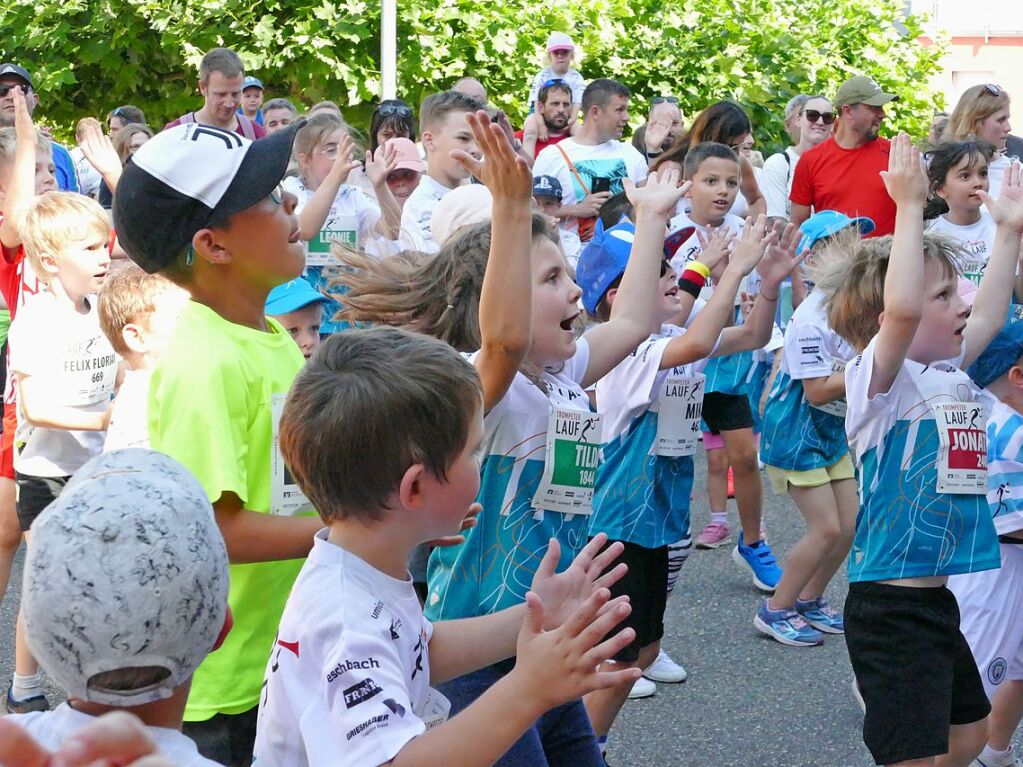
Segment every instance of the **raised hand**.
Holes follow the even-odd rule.
[[[705,265],[712,270],[727,257],[731,250],[735,239],[735,233],[725,226],[710,230],[706,237],[698,228],[696,232],[697,237],[702,249],[696,260]]]
[[[977,193],[985,204],[996,225],[1009,227],[1015,232],[1023,234],[1023,170],[1018,162],[1014,161],[1004,177],[998,199],[991,198],[987,192],[981,191]]]
[[[906,133],[900,132],[891,142],[888,170],[879,172],[890,197],[899,206],[914,204],[922,205],[926,202],[929,184],[927,176],[922,164],[919,150],[914,146]]]
[[[671,129],[672,121],[664,117],[654,117],[648,121],[644,137],[644,141],[648,150],[652,149],[656,152],[660,150],[667,136]]]
[[[768,231],[766,216],[761,215],[754,224],[752,218],[747,218],[746,223],[739,241],[732,249],[729,259],[729,268],[738,270],[744,276],[750,274],[756,267],[767,249],[774,240],[775,234],[774,230]]]
[[[775,290],[793,270],[797,268],[809,252],[809,250],[797,256],[795,250],[800,238],[801,233],[798,227],[791,223],[783,226],[779,223],[775,225],[773,233],[776,239],[769,246],[756,268],[761,278],[761,285],[769,287],[772,294],[776,295]]]
[[[78,145],[86,159],[105,179],[111,176],[116,176],[120,174],[122,163],[109,137],[105,134],[99,121],[93,118],[86,118],[82,123]]]
[[[649,175],[645,184],[641,187],[636,186],[630,179],[624,179],[623,183],[626,195],[638,212],[640,208],[659,215],[668,216],[673,213],[678,202],[688,191],[691,186],[691,181],[686,181],[679,185],[679,169],[667,169]]]
[[[11,92],[14,101],[15,113],[14,125],[19,146],[24,142],[29,145],[36,145],[38,140],[36,127],[33,123],[28,108],[25,95],[19,87],[15,87]]]
[[[373,186],[377,187],[385,183],[388,175],[393,171],[397,162],[396,155],[397,150],[391,142],[386,142],[378,147],[375,154],[370,151],[366,151],[365,162],[365,174]]]
[[[461,149],[452,150],[451,156],[472,174],[483,182],[491,192],[495,200],[510,201],[528,201],[532,194],[532,173],[526,160],[515,151],[502,127],[492,122],[485,111],[466,115],[469,127],[483,156],[482,160]]]
[[[353,139],[347,134],[343,134],[337,148],[337,154],[330,171],[330,174],[338,184],[344,184],[353,169],[360,167],[360,162],[354,159],[353,154],[355,147]]]

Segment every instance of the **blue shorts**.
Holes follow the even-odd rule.
[[[581,700],[577,699],[552,709],[542,715],[506,753],[495,763],[495,767],[600,767],[604,765],[591,724]],[[514,667],[514,658],[441,684],[437,688],[450,700],[452,716],[469,706]]]

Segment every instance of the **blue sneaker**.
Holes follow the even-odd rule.
[[[754,621],[754,625],[757,630],[785,645],[800,647],[820,645],[824,640],[823,634],[810,626],[802,619],[796,611],[790,609],[772,610],[768,608],[768,600],[764,599],[758,609]]]
[[[754,585],[762,591],[773,592],[782,577],[782,571],[769,545],[763,539],[751,546],[744,545],[742,531],[738,537],[738,542],[732,553],[733,560],[738,564],[748,567],[752,572]]]
[[[822,632],[833,634],[844,634],[844,620],[842,614],[830,606],[822,597],[811,600],[796,600],[795,611],[811,626]]]

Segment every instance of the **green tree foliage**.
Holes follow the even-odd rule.
[[[543,63],[543,45],[550,30],[568,30],[585,53],[576,64],[587,79],[606,75],[623,81],[634,90],[634,123],[642,120],[643,105],[656,95],[677,95],[688,118],[713,101],[732,97],[750,111],[761,146],[784,145],[780,113],[785,101],[799,92],[832,94],[848,75],[866,73],[901,97],[890,124],[922,136],[936,103],[926,83],[936,68],[941,46],[925,48],[916,41],[921,29],[917,18],[903,19],[902,0],[674,0],[564,0],[551,4],[528,0],[398,0],[399,95],[412,102],[468,73],[485,82],[495,103],[521,121],[529,83]],[[18,61],[33,71],[43,103],[40,113],[64,133],[83,115],[101,116],[118,104],[133,103],[143,108],[154,126],[197,106],[196,68],[203,51],[218,44],[234,48],[267,86],[268,96],[284,95],[307,105],[328,97],[340,103],[354,124],[362,126],[379,91],[379,3],[354,0],[34,0],[8,0],[0,6],[0,59]]]

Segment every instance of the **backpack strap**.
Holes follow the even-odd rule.
[[[586,195],[590,195],[591,191],[578,172],[576,168],[563,148],[560,143],[553,145],[561,152],[570,170],[586,194]]]
[[[242,114],[237,114],[236,117],[243,136],[250,140],[256,140],[255,131],[251,120]]]

